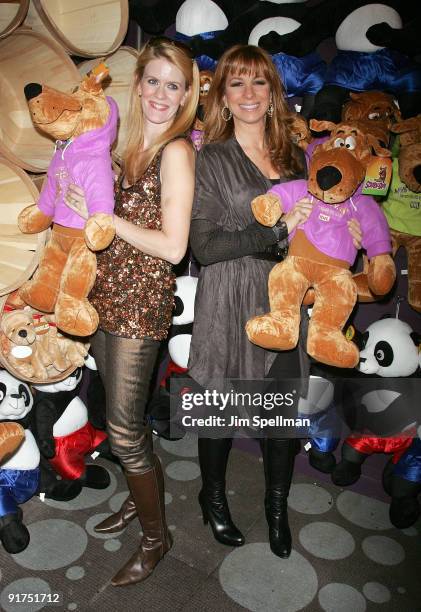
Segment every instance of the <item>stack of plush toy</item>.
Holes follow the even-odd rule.
[[[32,120],[36,127],[56,140],[56,150],[49,167],[48,174],[38,202],[24,209],[17,220],[22,233],[38,233],[52,226],[51,236],[45,247],[33,278],[26,282],[7,300],[1,319],[0,351],[2,364],[14,374],[28,381],[40,383],[65,378],[74,369],[81,366],[89,348],[87,338],[97,329],[98,315],[87,299],[95,278],[96,266],[95,251],[105,248],[111,241],[115,233],[112,220],[114,175],[112,170],[110,149],[116,136],[118,113],[115,102],[103,94],[102,83],[109,73],[103,63],[84,78],[74,93],[60,92],[38,83],[27,83],[25,91]],[[65,205],[68,186],[72,183],[83,187],[90,217],[86,220]]]
[[[111,162],[110,148],[116,136],[118,115],[116,103],[104,95],[102,83],[109,72],[101,62],[72,93],[64,93],[38,83],[27,83],[25,93],[32,119],[37,128],[56,140],[56,148],[39,201],[21,212],[17,221],[22,233],[38,233],[52,226],[51,236],[45,247],[35,274],[16,291],[3,299],[0,327],[0,362],[6,369],[0,370],[0,466],[1,494],[0,539],[8,553],[18,553],[29,545],[29,533],[23,522],[22,504],[37,493],[62,501],[70,500],[79,495],[83,487],[106,488],[111,480],[105,467],[86,463],[85,457],[93,453],[112,459],[105,430],[105,399],[98,373],[91,376],[87,407],[79,396],[84,364],[93,367],[88,353],[90,336],[97,329],[98,315],[87,298],[94,281],[96,269],[95,251],[105,248],[111,242],[115,233],[112,220],[114,175]],[[64,200],[70,183],[83,187],[90,217],[85,220],[66,206]]]

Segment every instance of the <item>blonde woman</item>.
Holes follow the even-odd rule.
[[[101,317],[99,329],[91,341],[94,356],[106,388],[107,429],[113,453],[119,458],[125,472],[130,492],[120,511],[97,526],[97,531],[110,533],[121,530],[137,513],[143,530],[143,536],[138,549],[111,581],[113,585],[120,586],[142,581],[150,575],[156,565],[173,544],[165,520],[163,475],[159,460],[153,453],[150,433],[144,423],[144,413],[150,382],[160,343],[167,335],[173,307],[174,279],[172,264],[178,263],[186,253],[194,188],[194,154],[192,146],[185,136],[195,116],[199,92],[199,74],[197,66],[184,45],[165,38],[156,38],[148,42],[140,52],[135,73],[131,103],[130,134],[126,150],[122,175],[115,188],[115,216],[116,238],[108,248],[98,255],[97,279],[89,298]],[[86,218],[86,208],[82,190],[72,185],[67,196],[67,204]]]

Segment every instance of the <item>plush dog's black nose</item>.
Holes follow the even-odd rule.
[[[414,168],[413,173],[413,174],[416,180],[420,185],[421,183],[421,165],[418,165]]]
[[[330,166],[326,166],[317,171],[316,177],[319,187],[324,191],[326,191],[338,184],[342,179],[342,175],[340,171],[336,167]]]
[[[40,84],[36,83],[28,83],[24,88],[24,93],[27,100],[28,101],[35,97],[37,97],[42,91],[42,87]]]
[[[366,362],[366,358],[360,357],[359,362],[359,363],[363,363]]]
[[[27,337],[27,330],[23,329],[19,331],[18,334],[20,337],[25,338]]]

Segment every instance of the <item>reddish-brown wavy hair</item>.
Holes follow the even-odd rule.
[[[208,94],[207,107],[204,124],[204,143],[225,141],[234,134],[234,123],[233,118],[226,122],[222,117],[221,112],[224,106],[223,99],[225,92],[227,79],[233,75],[255,75],[264,77],[269,82],[273,107],[273,116],[266,119],[265,139],[273,167],[277,169],[282,176],[292,176],[303,170],[302,154],[293,143],[291,135],[292,121],[292,114],[287,104],[284,87],[273,63],[269,55],[261,48],[251,45],[234,45],[223,54],[218,62],[214,77]]]

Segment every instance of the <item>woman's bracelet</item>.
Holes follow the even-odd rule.
[[[278,221],[272,228],[276,236],[277,241],[279,242],[284,240],[288,238],[288,228],[286,222],[281,219],[278,220]]]

